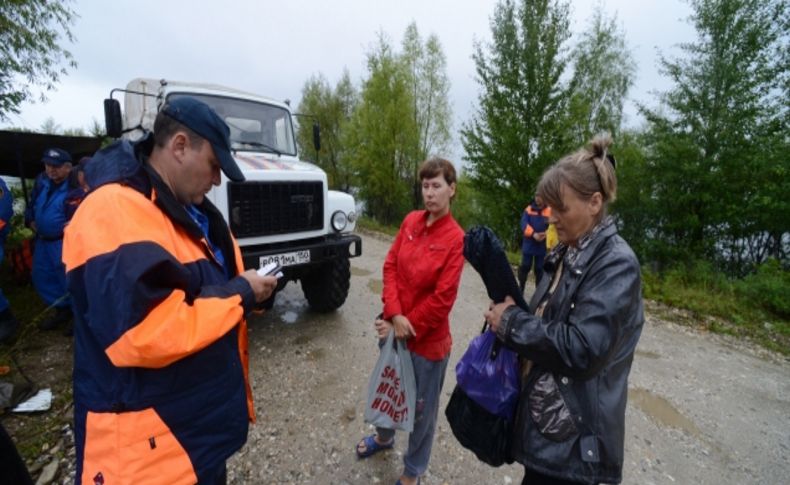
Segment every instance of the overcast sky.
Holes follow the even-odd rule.
[[[454,152],[446,155],[460,158],[463,152],[457,141],[457,129],[472,115],[479,91],[471,58],[475,41],[487,42],[490,38],[490,20],[496,0],[277,0],[202,2],[179,0],[139,0],[133,1],[79,0],[71,4],[79,16],[72,30],[77,40],[68,46],[79,66],[62,79],[56,91],[48,93],[49,102],[23,105],[21,114],[2,124],[36,130],[51,116],[61,128],[89,128],[94,118],[103,125],[102,101],[114,87],[123,87],[134,77],[218,83],[278,99],[290,99],[296,108],[306,79],[321,72],[334,86],[346,67],[357,87],[366,74],[365,56],[381,31],[399,48],[406,26],[414,20],[423,39],[432,32],[438,36],[447,58],[447,73],[451,82],[450,96],[454,114]],[[633,101],[656,105],[652,92],[667,90],[670,86],[657,70],[658,52],[675,56],[679,43],[694,40],[694,30],[686,21],[691,9],[683,0],[573,0],[571,29],[575,33],[586,29],[594,9],[601,5],[611,15],[616,13],[638,65],[637,78],[626,106],[627,122],[632,125],[640,123]]]

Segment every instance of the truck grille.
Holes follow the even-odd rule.
[[[322,229],[324,220],[323,213],[323,185],[321,181],[299,182],[250,182],[228,183],[229,214],[231,230],[239,238],[274,235]]]

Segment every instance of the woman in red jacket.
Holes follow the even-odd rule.
[[[452,342],[448,317],[456,297],[464,262],[463,253],[464,232],[450,214],[450,203],[456,191],[456,171],[448,160],[433,158],[424,162],[419,173],[425,210],[413,211],[406,216],[390,249],[383,267],[384,284],[382,298],[384,305],[382,318],[374,323],[380,339],[385,337],[394,330],[396,338],[407,339],[407,346],[411,352],[417,390],[415,421],[404,458],[404,470],[397,484],[408,485],[419,483],[419,477],[427,470],[435,429],[440,397]],[[366,437],[357,444],[356,453],[361,458],[366,458],[382,450],[393,448],[395,430],[377,427],[375,434]]]

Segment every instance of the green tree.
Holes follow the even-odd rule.
[[[446,153],[451,137],[450,132],[452,115],[449,102],[449,93],[450,83],[446,73],[446,59],[437,36],[433,34],[423,43],[418,31],[416,23],[412,22],[407,28],[402,43],[402,58],[406,65],[412,92],[414,122],[418,130],[418,137],[413,140],[414,145],[408,159],[409,164],[407,181],[411,187],[412,201],[412,208],[418,208],[422,205],[421,188],[418,172],[420,164],[430,156]]]
[[[56,122],[53,117],[47,117],[40,127],[39,130],[40,133],[51,134],[61,134],[63,130],[62,129],[61,125]]]
[[[302,91],[302,98],[297,111],[310,116],[301,118],[297,131],[296,137],[300,152],[308,157],[315,152],[313,141],[312,121],[317,122],[321,128],[321,149],[316,155],[316,163],[326,171],[331,188],[349,192],[352,184],[352,172],[348,159],[347,151],[344,146],[342,134],[350,119],[357,102],[357,93],[350,79],[349,73],[346,69],[333,91],[327,80],[321,75],[311,77],[306,83]]]
[[[458,177],[456,195],[452,203],[452,210],[453,216],[462,228],[467,230],[476,225],[487,224],[488,219],[485,214],[481,202],[483,197],[475,188],[470,179],[463,170]]]
[[[477,44],[473,55],[478,82],[482,88],[477,111],[461,130],[461,138],[469,165],[470,177],[476,189],[487,197],[481,198],[491,226],[505,240],[516,242],[518,216],[530,199],[538,179],[547,166],[572,147],[566,124],[569,89],[561,80],[569,61],[565,44],[570,36],[568,3],[557,0],[522,0],[517,7],[513,0],[503,0],[497,4],[491,21],[492,43],[487,46]]]
[[[617,159],[616,172],[618,183],[617,198],[611,210],[616,216],[619,231],[642,261],[647,261],[646,255],[654,254],[655,250],[652,245],[654,241],[650,229],[655,217],[661,214],[662,209],[646,188],[644,182],[647,163],[644,135],[640,130],[621,130],[613,150]]]
[[[416,209],[422,205],[420,182],[418,175],[419,166],[429,156],[440,155],[447,150],[450,139],[451,114],[448,95],[449,83],[446,73],[446,60],[439,41],[435,35],[431,35],[423,42],[416,25],[411,23],[404,34],[401,53],[396,52],[384,34],[380,34],[377,45],[367,54],[368,78],[363,82],[359,101],[344,134],[343,143],[348,149],[351,163],[354,168],[359,195],[369,215],[385,224],[398,223],[408,209]]]
[[[778,38],[771,47],[772,51],[770,58],[776,60],[776,88],[771,90],[772,104],[778,111],[777,115],[771,119],[770,129],[765,130],[771,141],[763,143],[767,147],[761,177],[754,181],[762,188],[760,197],[751,199],[752,209],[759,217],[755,224],[765,229],[765,242],[758,246],[766,251],[754,259],[761,261],[771,258],[783,262],[786,268],[790,266],[790,246],[787,233],[790,232],[790,226],[787,222],[787,216],[790,212],[790,165],[787,155],[790,151],[790,9],[786,0],[777,7],[775,20],[777,24]]]
[[[69,128],[62,130],[61,134],[65,136],[87,137],[89,135],[84,128],[79,127],[77,128]]]
[[[305,83],[302,89],[302,97],[297,108],[296,120],[297,124],[295,137],[301,159],[311,159],[321,166],[321,154],[315,152],[313,144],[313,136],[312,123],[319,123],[322,133],[322,152],[328,152],[323,145],[325,145],[332,129],[323,113],[331,103],[332,93],[331,87],[322,73],[310,77]],[[327,171],[331,186],[333,186],[332,178]]]
[[[60,64],[65,60],[67,67],[76,68],[76,63],[69,51],[62,47],[63,39],[73,42],[70,26],[75,22],[76,13],[68,7],[69,2],[38,0],[0,1],[0,120],[8,119],[9,113],[19,113],[19,106],[24,102],[34,100],[33,86],[39,86],[43,88],[40,99],[45,100],[45,92],[54,89],[61,76],[67,73],[67,68]]]
[[[650,162],[646,168],[645,187],[652,187],[652,197],[659,201],[664,213],[656,218],[653,226],[662,248],[654,257],[677,260],[691,255],[722,263],[731,273],[739,273],[760,260],[766,252],[760,241],[770,244],[769,233],[781,243],[788,233],[786,197],[788,165],[787,153],[786,92],[782,92],[781,81],[787,77],[786,57],[776,55],[783,43],[787,50],[787,0],[693,0],[691,20],[699,35],[696,42],[681,45],[684,56],[673,59],[661,58],[662,71],[673,81],[674,87],[661,97],[663,112],[643,109],[650,125],[646,140]]]
[[[384,35],[380,33],[378,42],[367,55],[367,66],[369,77],[362,84],[360,101],[351,118],[343,140],[344,145],[349,148],[350,161],[354,169],[359,197],[364,203],[367,214],[385,225],[398,223],[410,205],[409,186],[406,182],[411,172],[414,141],[419,135],[413,112],[414,101],[408,69],[401,56],[397,55]]]
[[[104,125],[99,122],[96,118],[92,118],[91,124],[88,130],[89,135],[97,138],[106,136],[106,130]]]
[[[573,66],[573,75],[570,86],[569,121],[574,144],[580,146],[586,143],[595,135],[602,132],[610,132],[617,142],[623,119],[623,108],[629,89],[633,85],[636,66],[625,39],[625,33],[617,27],[616,17],[607,18],[603,10],[598,8],[593,16],[590,29],[584,30],[578,43],[572,52]]]

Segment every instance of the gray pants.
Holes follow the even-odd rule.
[[[438,414],[440,396],[450,355],[440,361],[431,361],[412,353],[412,359],[417,390],[414,428],[409,437],[408,449],[404,457],[404,475],[408,477],[419,477],[427,470],[431,452]],[[376,431],[381,441],[387,441],[393,438],[396,430],[376,427]]]

